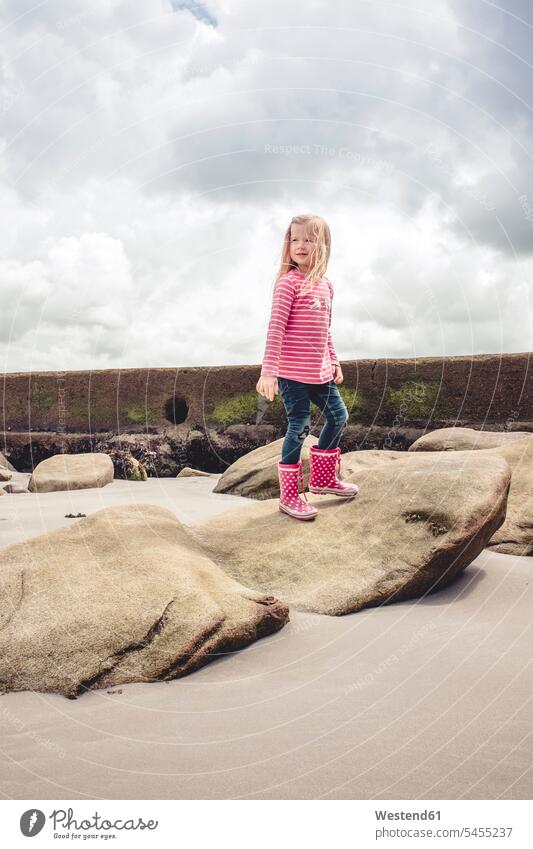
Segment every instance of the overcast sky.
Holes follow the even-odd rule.
[[[3,371],[260,364],[263,355],[274,274],[279,266],[282,235],[293,214],[316,213],[327,219],[332,232],[332,252],[327,274],[334,284],[332,335],[340,360],[528,351],[532,349],[533,305],[533,10],[527,0],[505,0],[505,11],[487,0],[311,0],[289,3],[284,0],[208,0],[198,3],[169,0],[3,0],[1,7],[0,76],[0,353]]]

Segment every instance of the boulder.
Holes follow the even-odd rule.
[[[196,469],[188,467],[184,467],[176,476],[176,478],[184,477],[205,476],[211,477],[212,475],[211,473]]]
[[[142,463],[134,457],[130,455],[129,459],[128,470],[128,474],[127,479],[131,481],[145,481],[148,479],[148,475],[146,469]]]
[[[341,478],[344,479],[351,475],[356,474],[368,468],[375,468],[381,464],[386,464],[396,460],[406,460],[409,456],[403,451],[371,449],[348,452],[341,455]]]
[[[6,468],[8,467],[0,466],[0,482],[2,482],[9,481],[12,477],[12,473]]]
[[[7,469],[12,472],[17,470],[14,467],[0,451],[0,467],[8,468]]]
[[[151,682],[182,677],[223,654],[245,647],[257,639],[280,629],[288,620],[288,607],[269,594],[255,592],[236,583],[206,557],[171,510],[151,504],[136,504],[104,508],[66,528],[52,531],[1,550],[2,592],[0,599],[0,685],[4,691],[27,690],[54,692],[73,698],[90,689],[100,689],[132,682]]]
[[[11,484],[7,484],[4,488],[3,486],[2,492],[13,494],[29,493],[28,488],[21,484],[13,483]]]
[[[478,431],[474,429],[464,427],[439,428],[426,434],[419,438],[409,447],[408,451],[419,451],[468,450],[489,449],[523,439],[524,437],[533,436],[526,431],[501,432],[485,431]]]
[[[281,450],[284,438],[282,438],[251,451],[238,459],[224,471],[212,492],[238,495],[261,500],[279,497],[279,486],[277,464],[281,457]],[[311,445],[317,444],[319,439],[315,436],[309,434],[303,442],[301,454],[303,471],[306,483],[309,475],[309,454]]]
[[[134,457],[130,451],[117,448],[113,448],[107,453],[112,461],[114,469],[114,477],[118,479],[123,479],[133,481],[146,481],[148,477],[146,469],[143,464]]]
[[[427,451],[444,450],[433,445],[446,445],[446,451],[455,451],[455,444],[462,445],[469,439],[473,447],[484,450],[475,452],[476,456],[492,456],[504,458],[512,469],[512,479],[508,498],[506,519],[487,544],[488,549],[502,553],[523,556],[533,556],[533,434],[523,433],[516,439],[517,433],[497,434],[502,439],[498,447],[484,447],[492,444],[493,439],[484,439],[489,435],[472,430],[470,435],[458,435],[457,440],[453,432],[458,429],[453,428],[451,433],[447,435],[441,431],[441,436],[435,441],[428,439],[432,434],[425,436],[414,444],[410,450],[420,453]]]
[[[54,491],[73,490],[105,486],[114,479],[114,468],[112,460],[107,454],[96,453],[70,454],[66,453],[56,455],[42,461],[34,470],[28,485],[29,491],[42,493]]]
[[[234,579],[255,590],[272,592],[281,600],[300,609],[332,615],[344,615],[364,608],[419,597],[448,585],[481,552],[504,519],[511,472],[505,459],[482,452],[398,453],[399,457],[385,458],[381,452],[353,452],[360,461],[362,455],[372,453],[374,460],[350,474],[347,461],[340,466],[343,479],[357,482],[360,494],[354,499],[308,494],[308,499],[320,512],[314,522],[300,522],[278,511],[278,498],[257,503],[189,527],[206,554]]]

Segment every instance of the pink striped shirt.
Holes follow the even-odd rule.
[[[304,273],[296,269],[292,269],[278,279],[274,293],[262,367],[261,376],[276,376],[309,383],[325,383],[333,378],[332,364],[339,364],[330,333],[333,284],[325,277],[313,284],[312,291],[302,295],[301,290],[306,282]]]

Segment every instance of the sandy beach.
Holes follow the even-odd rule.
[[[179,680],[90,692],[75,700],[38,692],[9,693],[1,697],[2,755],[0,793],[7,799],[531,799],[533,791],[532,673],[531,658],[532,560],[484,551],[453,585],[426,598],[370,609],[337,618],[291,610],[291,620],[282,630]],[[118,480],[100,489],[0,497],[0,547],[76,522],[64,513],[90,513],[109,505],[149,502],[170,508],[186,525],[254,502],[238,497],[211,493],[219,476],[134,482]],[[27,482],[29,475],[14,473],[12,482]]]

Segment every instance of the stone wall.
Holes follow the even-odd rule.
[[[261,366],[243,366],[18,373],[4,374],[2,387],[3,447],[16,467],[16,456],[24,458],[22,465],[27,469],[44,457],[62,450],[106,450],[95,446],[114,438],[136,435],[135,446],[159,445],[163,439],[176,465],[164,463],[166,475],[187,464],[192,443],[197,444],[196,463],[211,471],[221,471],[241,453],[285,434],[287,418],[279,395],[270,403],[255,391]],[[360,447],[405,448],[424,431],[455,424],[495,430],[533,430],[533,380],[529,353],[402,359],[355,360],[343,362],[344,382],[339,388],[351,416],[343,444],[345,451]],[[317,408],[312,406],[313,432],[318,434],[321,424]]]

